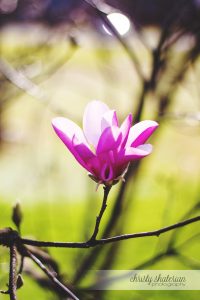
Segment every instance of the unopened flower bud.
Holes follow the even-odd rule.
[[[24,281],[20,273],[19,275],[18,273],[16,285],[17,289],[21,288],[24,284]]]
[[[20,203],[18,201],[13,208],[12,219],[12,220],[18,229],[20,228],[20,225],[23,217]]]

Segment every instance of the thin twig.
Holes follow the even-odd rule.
[[[179,250],[183,249],[185,246],[191,245],[191,243],[195,241],[197,238],[199,242],[200,234],[199,232],[197,233],[186,240],[177,245],[176,248]]]
[[[193,205],[184,215],[180,220],[180,221],[184,221],[184,219],[186,219],[193,215],[196,211],[200,209],[200,203],[199,201]],[[173,247],[177,238],[178,233],[175,230],[172,235],[167,248],[169,249]],[[183,243],[184,245],[184,242]]]
[[[15,245],[11,245],[10,248],[10,262],[9,279],[9,290],[10,300],[17,300],[16,291],[16,281],[17,277],[16,270],[17,259],[16,252],[16,247]]]
[[[96,238],[99,231],[99,228],[102,217],[106,209],[107,205],[107,201],[108,195],[111,189],[111,186],[104,186],[104,195],[101,208],[99,214],[96,219],[96,223],[95,226],[94,231],[89,241],[90,244],[91,242],[96,241]]]
[[[108,238],[101,239],[84,242],[50,242],[40,241],[28,239],[20,238],[20,242],[25,245],[30,245],[40,247],[49,247],[70,248],[89,248],[97,246],[114,242],[136,238],[148,237],[155,236],[159,237],[160,235],[164,233],[178,228],[183,227],[196,222],[200,221],[200,216],[198,216],[186,220],[181,222],[176,223],[172,225],[156,230],[144,232],[120,235]]]
[[[129,57],[137,73],[140,80],[144,80],[144,76],[142,72],[140,64],[134,52],[126,42],[121,36],[113,25],[109,20],[104,12],[103,13],[99,7],[92,1],[88,0],[84,0],[94,11],[99,18],[101,19],[104,24],[108,29],[111,32],[121,45],[122,46]]]
[[[183,263],[186,267],[191,269],[194,270],[198,270],[200,269],[200,265],[199,261],[181,253],[180,254],[179,252],[177,257],[179,261]]]
[[[32,81],[22,72],[18,71],[14,68],[5,60],[1,59],[0,62],[0,72],[12,83],[20,89],[26,92],[27,94],[40,100],[47,100],[46,95],[45,97],[44,92],[41,87],[40,87]]]
[[[79,298],[63,284],[56,278],[55,274],[48,270],[42,262],[34,255],[29,251],[27,249],[27,255],[30,259],[34,261],[37,266],[45,273],[52,282],[73,299],[75,300],[79,300]]]
[[[108,237],[111,233],[114,226],[118,219],[119,214],[122,212],[122,206],[123,202],[122,200],[126,189],[126,185],[122,184],[116,198],[115,203],[110,216],[104,229],[101,235],[104,239],[104,237]],[[78,283],[80,279],[84,277],[85,273],[90,269],[96,260],[101,251],[101,247],[97,247],[92,249],[87,256],[86,256],[78,267],[74,276],[73,284],[77,284]],[[127,179],[127,174],[126,177]]]

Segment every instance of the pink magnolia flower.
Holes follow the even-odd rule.
[[[120,127],[117,116],[115,110],[110,110],[107,105],[99,101],[92,101],[86,106],[83,118],[83,130],[76,124],[70,120],[62,117],[53,118],[52,123],[53,127],[56,133],[76,159],[90,174],[95,181],[107,185],[115,184],[123,176],[126,171],[128,166],[131,161],[140,159],[148,155],[152,152],[152,145],[148,144],[144,144],[158,126],[157,122],[148,120],[139,122],[132,127],[132,114],[129,114]]]

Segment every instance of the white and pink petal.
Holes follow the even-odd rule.
[[[132,126],[129,132],[128,139],[126,145],[126,147],[137,147],[140,145],[144,144],[152,134],[157,128],[158,127],[158,123],[154,121],[148,120],[144,121],[142,121]]]
[[[61,117],[57,117],[52,120],[52,125],[56,133],[66,146],[69,148],[72,146],[72,140],[74,139],[74,135],[79,142],[79,143],[84,142],[82,143],[87,143],[87,142],[83,133],[82,129],[76,124],[72,121],[66,118]]]
[[[96,101],[89,102],[85,109],[83,119],[83,131],[87,140],[89,144],[91,144],[95,147],[97,146],[98,142],[100,136],[102,131],[101,128],[101,124],[103,116],[109,110],[108,106],[104,103],[100,101],[94,100]]]
[[[144,144],[146,145],[142,145],[136,148],[132,147],[128,147],[122,150],[125,150],[119,154],[121,157],[121,161],[125,162],[135,160],[137,160],[147,156],[152,152],[152,145],[148,144]]]
[[[82,159],[74,146],[75,139],[77,144],[84,144],[86,148],[87,146],[87,142],[85,138],[82,130],[80,127],[70,120],[66,118],[61,117],[57,117],[52,120],[52,125],[55,131],[58,136],[77,160],[85,169],[86,165],[83,159]]]
[[[133,119],[132,114],[129,114],[123,122],[121,126],[120,125],[120,129],[122,133],[122,142],[121,147],[124,147],[127,141],[129,133],[132,123]]]
[[[103,116],[101,122],[101,131],[102,133],[105,129],[105,128],[113,126],[117,126],[118,127],[119,123],[118,125],[118,120],[117,115],[115,110],[110,110],[106,112]]]
[[[122,136],[121,132],[119,128],[115,126],[113,126],[105,129],[101,135],[96,149],[96,153],[97,155],[101,153],[108,152],[111,150],[115,150],[119,146],[121,142]]]

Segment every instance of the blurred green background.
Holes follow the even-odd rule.
[[[144,98],[140,119],[154,119],[159,121],[160,127],[151,139],[154,149],[153,153],[142,161],[125,183],[120,183],[113,187],[109,197],[108,206],[101,225],[101,233],[110,220],[121,185],[126,185],[121,208],[117,216],[117,220],[109,235],[154,230],[177,222],[199,214],[200,203],[199,194],[200,168],[200,129],[199,125],[200,97],[199,78],[200,74],[199,49],[199,36],[198,32],[187,29],[173,43],[169,44],[177,33],[173,26],[159,52],[159,43],[164,29],[160,27],[145,27],[138,31],[133,22],[131,30],[123,39],[122,44],[116,35],[110,36],[98,31],[87,21],[50,28],[42,24],[10,25],[1,28],[0,49],[1,54],[0,69],[0,228],[13,226],[11,219],[13,205],[19,201],[23,211],[22,236],[41,240],[60,241],[86,241],[92,232],[103,194],[102,187],[95,191],[95,185],[55,135],[51,126],[51,118],[61,115],[76,121],[81,127],[84,108],[89,101],[96,99],[103,101],[116,110],[121,122],[130,111],[137,118],[142,93]],[[80,299],[187,299],[196,299],[199,295],[199,291],[116,291],[96,292],[89,289],[96,279],[88,276],[87,269],[114,269],[131,270],[136,268],[169,270],[190,269],[200,269],[199,223],[195,223],[186,227],[163,234],[159,238],[151,237],[120,242],[114,245],[105,245],[99,249],[92,264],[84,267],[84,261],[96,250],[82,249],[48,249],[49,253],[58,263],[64,281],[74,284]],[[41,285],[42,274],[27,258],[24,270],[25,285],[18,292],[19,299],[66,299]],[[0,247],[0,289],[6,289],[9,258],[8,249]],[[144,85],[145,80],[139,76],[134,65],[134,58],[130,56],[130,51],[134,54],[144,77],[149,80],[149,85]],[[160,61],[157,66],[155,79],[152,71],[156,62],[156,54]],[[6,299],[7,295],[0,295],[0,299]],[[128,48],[124,48],[123,40]]]

